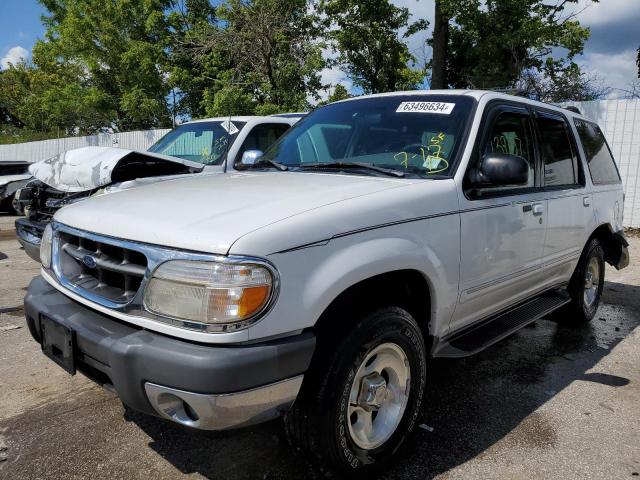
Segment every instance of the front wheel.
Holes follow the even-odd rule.
[[[571,296],[571,302],[561,310],[561,317],[564,322],[568,324],[578,325],[590,322],[595,316],[600,303],[604,284],[605,269],[604,251],[599,239],[592,239],[585,248],[571,279],[569,287],[569,292]]]
[[[300,396],[285,418],[287,435],[293,446],[301,450],[323,469],[341,474],[363,473],[383,468],[415,426],[419,412],[426,380],[426,355],[424,342],[419,328],[412,316],[404,310],[393,307],[379,310],[365,317],[337,347],[331,346],[320,352],[312,370],[307,374]]]

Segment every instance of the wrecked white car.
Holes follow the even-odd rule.
[[[38,262],[42,233],[56,211],[64,206],[92,196],[130,188],[179,176],[200,173],[221,173],[239,163],[245,153],[251,158],[252,152],[265,150],[305,114],[287,114],[270,116],[244,116],[206,119],[186,123],[169,132],[145,152],[109,147],[85,147],[64,152],[49,159],[32,164],[29,170],[35,179],[17,193],[16,204],[27,217],[16,220],[15,226],[19,241],[29,256]]]
[[[21,212],[15,200],[16,192],[28,183],[32,177],[28,171],[29,163],[24,161],[0,161],[0,210],[6,212],[20,214]]]

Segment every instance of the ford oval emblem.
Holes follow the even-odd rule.
[[[97,262],[96,258],[90,255],[85,255],[82,260],[85,266],[92,269],[96,267],[97,266]]]

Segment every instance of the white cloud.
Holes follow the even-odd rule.
[[[574,11],[580,12],[577,16],[578,20],[585,25],[594,26],[628,21],[630,17],[638,18],[640,12],[637,0],[602,0],[598,3],[595,3],[591,0],[580,0]]]
[[[29,51],[21,46],[16,46],[11,48],[10,48],[2,59],[0,59],[0,67],[3,69],[7,69],[11,64],[15,65],[19,63],[20,61],[27,60],[29,56]]]
[[[620,89],[624,90],[629,88],[629,84],[637,77],[636,54],[636,50],[629,50],[616,54],[594,53],[586,54],[581,62],[582,69],[591,74],[595,74],[606,86],[615,89],[610,93],[614,98],[624,93]]]

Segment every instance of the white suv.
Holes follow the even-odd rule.
[[[366,471],[384,466],[416,424],[428,379],[429,357],[463,357],[482,350],[529,323],[555,310],[559,321],[579,325],[594,318],[602,294],[605,261],[620,269],[628,264],[627,244],[622,233],[623,190],[612,155],[598,126],[572,111],[507,95],[478,91],[399,92],[357,98],[318,108],[287,133],[244,172],[177,179],[94,198],[59,210],[42,243],[42,275],[31,283],[24,304],[30,331],[45,353],[71,373],[78,370],[115,391],[127,406],[189,426],[206,429],[226,429],[259,422],[284,414],[290,441],[323,467],[337,472]]]

